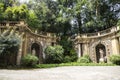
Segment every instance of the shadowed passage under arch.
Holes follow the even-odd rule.
[[[31,53],[39,58],[39,63],[42,63],[43,61],[43,56],[42,52],[43,52],[41,44],[35,43],[33,43],[31,47]]]
[[[104,45],[102,44],[98,44],[96,47],[96,57],[97,63],[101,62],[99,61],[106,62],[106,49]]]

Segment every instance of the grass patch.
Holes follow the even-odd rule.
[[[68,66],[117,66],[117,65],[110,63],[84,63],[72,62],[73,63],[68,63],[54,64],[39,64],[34,67],[37,68],[51,68],[55,67]]]
[[[117,65],[110,63],[84,63],[74,62],[70,62],[72,63],[68,63],[54,64],[37,64],[36,66],[32,67],[16,66],[10,66],[4,67],[0,67],[0,69],[9,69],[20,70],[27,69],[31,69],[42,68],[40,69],[45,68],[52,68],[56,67],[69,66],[117,66]]]
[[[59,64],[39,64],[34,67],[36,68],[50,68],[55,67],[59,67]]]

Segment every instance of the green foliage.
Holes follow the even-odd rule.
[[[28,9],[27,9],[26,5],[23,4],[19,6],[14,6],[12,5],[16,3],[16,0],[14,3],[13,0],[4,1],[2,0],[0,6],[0,8],[4,9],[3,13],[0,12],[0,20],[15,20],[26,19],[27,16],[27,22],[30,27],[37,29],[39,29],[39,31],[50,32],[54,32],[57,34],[62,34],[69,35],[67,34],[71,35],[73,31],[74,33],[72,34],[75,34],[79,32],[82,33],[95,32],[101,30],[103,30],[112,26],[115,26],[117,23],[119,19],[120,18],[116,15],[119,15],[119,6],[117,7],[114,6],[119,5],[120,5],[120,4],[116,2],[119,0],[112,1],[114,0],[107,1],[105,0],[100,1],[96,0],[57,0],[56,1],[52,0],[34,0],[27,3]],[[73,23],[78,25],[76,27],[75,25],[73,29],[72,27],[74,26],[69,22],[73,20],[76,19],[77,23]],[[29,12],[28,10],[29,8],[30,10]],[[31,12],[32,9],[33,12]]]
[[[3,54],[4,52],[4,54],[17,53],[17,51],[18,51],[21,40],[18,36],[19,35],[15,35],[14,32],[14,30],[7,29],[9,30],[5,31],[3,31],[5,32],[1,34],[0,39],[0,54]]]
[[[0,20],[1,22],[4,18],[4,4],[2,3],[0,3]]]
[[[54,64],[39,64],[34,67],[37,68],[50,68],[55,67],[68,66],[115,66],[117,65],[113,64],[108,63],[110,64],[106,63],[101,63],[103,64],[95,63],[84,63],[72,62],[73,63],[68,63]]]
[[[59,67],[59,64],[39,64],[34,67],[36,68],[48,68]]]
[[[14,21],[14,20],[21,20],[21,19],[26,19],[27,16],[28,15],[28,9],[27,9],[27,6],[25,4],[23,4],[19,6],[14,6],[14,7],[11,4],[13,4],[13,1],[11,0],[10,3],[8,2],[8,3],[5,3],[3,2],[3,3],[0,3],[0,21],[5,21],[5,20]],[[9,3],[9,4],[8,3]]]
[[[34,11],[32,10],[30,11],[29,12],[29,13],[27,17],[27,20],[26,20],[30,28],[35,29],[39,29],[40,31],[41,25],[42,24],[40,24],[38,19]]]
[[[70,56],[66,56],[65,55],[64,60],[63,62],[68,63],[66,62],[71,62],[71,57]]]
[[[113,64],[120,65],[120,55],[112,55],[111,57],[110,55],[110,60]]]
[[[37,64],[38,60],[39,59],[35,56],[30,54],[28,54],[24,56],[21,61],[23,66],[29,67],[33,67]]]
[[[90,56],[87,54],[86,54],[82,57],[89,59],[89,61],[91,61]]]
[[[14,33],[16,31],[14,30],[9,29],[5,31],[0,35],[0,64],[11,65],[15,65],[16,63],[16,56],[18,52],[21,41],[21,39],[18,35]]]
[[[78,62],[83,63],[89,63],[89,59],[82,57],[78,59]]]
[[[41,25],[41,27],[40,29],[43,31],[52,32],[56,32],[54,33],[61,34],[59,33],[70,35],[72,31],[74,31],[74,29],[77,28],[77,31],[75,31],[74,34],[79,32],[82,33],[94,32],[106,29],[107,28],[114,26],[117,22],[119,18],[117,16],[119,12],[119,5],[118,8],[114,6],[120,4],[116,2],[119,0],[112,1],[114,0],[109,1],[103,0],[100,1],[96,0],[62,0],[55,0],[57,1],[51,0],[35,0],[33,5],[33,9],[35,13],[37,16],[38,20],[40,24],[39,25],[37,25],[39,29],[39,26],[40,25]],[[78,20],[77,21],[77,23],[73,23],[76,24],[78,23],[78,27],[74,26],[75,28],[71,28],[73,27],[71,23],[70,25],[70,21],[74,19]]]
[[[117,26],[120,26],[120,19],[117,23]]]
[[[6,11],[5,9],[6,19],[9,20],[15,20],[26,19],[28,13],[27,6],[23,4],[23,5],[11,7],[7,7]]]
[[[69,40],[68,37],[64,36],[62,36],[60,42],[59,40],[59,44],[63,46],[64,50],[64,54],[62,55],[66,56],[64,58],[64,62],[68,62],[69,61],[69,62],[73,62],[77,60],[78,56],[77,58],[77,54],[73,47],[73,45],[72,41]],[[69,56],[69,57],[68,58],[68,56]],[[67,59],[68,59],[68,60],[67,60]]]
[[[77,61],[78,57],[77,56],[77,52],[76,54],[75,49],[74,51],[73,49],[69,51],[71,52],[64,57],[64,61],[62,61],[66,63],[67,62],[73,62]],[[66,53],[65,52],[65,54],[66,54]]]
[[[56,0],[57,1],[51,0],[33,0],[28,3],[27,2],[27,6],[23,4],[19,6],[15,6],[15,5],[17,1],[14,2],[13,0],[6,0],[8,1],[1,0],[0,3],[0,19],[1,21],[6,20],[17,20],[26,19],[27,16],[27,22],[30,27],[37,29],[39,29],[39,31],[50,32],[54,32],[57,34],[71,35],[72,33],[73,32],[74,32],[73,34],[75,34],[79,32],[82,33],[94,32],[102,30],[116,25],[119,19],[119,10],[120,7],[116,5],[120,5],[118,2],[118,0],[100,0],[102,1],[94,0]],[[73,29],[72,27],[74,26],[69,22],[73,20],[76,19],[77,23],[73,23],[78,25],[76,27],[75,25]],[[29,8],[30,10],[29,12],[28,10]],[[33,12],[31,12],[32,9]],[[14,8],[13,6],[14,4]],[[28,5],[28,9],[27,8]]]
[[[2,3],[0,3],[0,12],[1,14],[4,10],[4,4]]]
[[[63,56],[64,48],[63,50],[62,46],[57,45],[55,46],[49,46],[45,49],[46,59],[45,58],[46,63],[61,63],[63,60]]]
[[[91,61],[89,55],[84,55],[84,56],[79,58],[78,61],[80,63],[90,63]]]
[[[52,11],[50,11],[50,10],[45,2],[46,1],[41,1],[39,2],[40,1],[36,2],[34,9],[35,14],[37,17],[38,18],[33,20],[35,20],[36,23],[37,21],[37,25],[35,25],[37,29],[41,30],[45,32],[48,31],[46,32],[50,31],[48,32],[53,31],[55,30],[51,28],[54,27],[54,23],[55,17]],[[33,26],[30,26],[34,28],[34,24]],[[52,30],[51,31],[51,29],[52,29]]]
[[[73,62],[77,61],[78,57],[76,51],[73,49],[71,49],[70,52],[71,62]]]
[[[5,9],[6,18],[9,20],[13,19],[13,8],[11,7],[7,7],[6,11]]]

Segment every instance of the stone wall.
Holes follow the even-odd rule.
[[[35,32],[30,29],[27,25],[27,24],[24,23],[24,21],[19,21],[21,22],[1,22],[0,25],[0,34],[8,28],[13,27],[11,28],[16,28],[15,34],[16,33],[17,33],[21,35],[22,35],[21,38],[22,41],[21,42],[19,51],[17,55],[17,57],[16,64],[19,65],[20,65],[21,57],[27,54],[32,54],[32,52],[31,48],[34,43],[38,44],[40,46],[39,49],[40,47],[39,52],[39,57],[38,55],[39,59],[39,63],[42,63],[43,60],[41,60],[45,57],[44,53],[44,49],[48,46],[52,44],[56,44],[56,39],[58,39],[54,36],[50,36],[52,35],[49,33],[48,33],[45,35],[40,34],[35,31]]]
[[[96,46],[100,44],[104,45],[105,46],[105,50],[107,61],[109,61],[109,56],[113,54],[120,54],[120,36],[119,31],[120,33],[119,27],[113,27],[111,28],[110,28],[106,30],[95,33],[83,34],[79,34],[74,40],[75,48],[78,54],[78,57],[80,57],[86,54],[88,54],[91,58],[93,62],[97,62],[97,53],[100,53],[96,50]]]

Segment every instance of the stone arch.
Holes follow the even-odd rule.
[[[99,44],[95,47],[96,53],[96,60],[98,64],[100,61],[100,59],[104,59],[106,56],[106,49],[105,45],[101,44]]]
[[[43,49],[41,44],[36,42],[35,42],[31,44],[31,53],[39,58],[39,63],[42,63],[43,61]]]
[[[97,51],[96,50],[96,46],[100,44],[104,45],[106,51],[106,56],[108,56],[107,52],[108,53],[107,49],[108,49],[106,41],[95,41],[97,42],[93,42],[91,45],[90,49],[92,54],[91,53],[91,58],[93,62],[98,62],[97,59],[97,54],[96,56]]]

